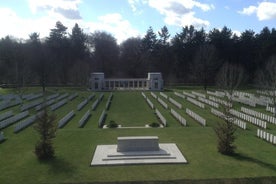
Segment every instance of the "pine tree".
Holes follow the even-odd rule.
[[[40,137],[40,139],[37,143],[35,147],[35,153],[39,160],[45,160],[50,159],[54,157],[54,149],[52,140],[55,138],[57,126],[56,125],[56,116],[53,114],[49,115],[47,109],[45,108],[37,117],[37,122],[35,125],[35,130],[39,133]]]

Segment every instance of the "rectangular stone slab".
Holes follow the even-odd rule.
[[[133,136],[131,137],[118,137],[117,139],[118,143],[117,146],[117,152],[125,152],[142,151],[157,151],[161,148],[159,148],[159,144],[158,142],[159,140],[157,136]]]
[[[93,158],[91,162],[91,166],[95,166],[116,165],[121,165],[144,164],[183,164],[187,163],[187,161],[178,148],[175,143],[170,143],[166,144],[159,144],[160,148],[160,150],[159,151],[145,152],[125,152],[119,156],[117,155],[121,153],[116,152],[117,145],[98,145],[96,148]]]

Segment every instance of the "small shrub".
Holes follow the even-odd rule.
[[[107,126],[107,127],[112,128],[117,128],[118,126],[118,125],[115,121],[111,120],[111,122],[110,120]]]
[[[149,124],[150,127],[155,127],[153,128],[160,127],[160,124],[155,122],[151,122],[153,123]]]

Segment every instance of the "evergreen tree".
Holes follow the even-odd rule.
[[[35,125],[35,129],[38,133],[40,135],[40,139],[35,146],[35,153],[39,160],[45,160],[50,159],[54,157],[54,149],[52,140],[55,138],[56,134],[57,125],[56,124],[56,116],[53,114],[49,115],[47,109],[46,111],[46,107],[37,117],[37,122]]]

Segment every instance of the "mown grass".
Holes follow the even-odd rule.
[[[256,137],[256,127],[251,125],[247,131],[237,129],[237,137],[236,142],[237,150],[235,156],[225,156],[218,153],[216,147],[216,137],[213,128],[221,120],[210,114],[209,107],[203,110],[184,100],[175,96],[170,92],[164,92],[183,104],[184,109],[178,109],[168,102],[169,106],[178,111],[188,121],[188,127],[183,127],[170,115],[169,110],[164,109],[149,93],[145,93],[168,121],[168,128],[147,128],[139,129],[135,128],[121,129],[98,129],[98,119],[105,105],[110,92],[105,92],[103,100],[99,105],[83,128],[78,128],[78,122],[99,95],[99,93],[80,111],[76,111],[77,105],[92,93],[85,90],[57,89],[60,93],[68,92],[73,93],[77,91],[80,96],[54,112],[58,120],[74,109],[77,115],[63,128],[58,130],[54,144],[56,152],[56,159],[45,162],[41,162],[37,160],[33,152],[38,137],[32,126],[17,134],[13,133],[14,125],[3,130],[7,140],[0,145],[0,183],[82,183],[105,182],[121,182],[128,183],[132,182],[155,183],[255,183],[263,182],[270,183],[275,182],[276,172],[276,147]],[[185,164],[162,164],[119,166],[109,166],[89,167],[93,154],[97,145],[104,144],[116,144],[117,136],[146,136],[149,135],[158,136],[161,144],[175,142],[189,163]],[[153,110],[148,105],[139,92],[114,92],[114,97],[107,115],[106,123],[111,119],[125,127],[138,126],[142,127],[151,122],[158,122]],[[207,127],[202,127],[185,113],[186,106],[207,119]],[[276,129],[274,125],[269,125],[270,131],[276,135]],[[18,106],[12,108],[17,110]]]

